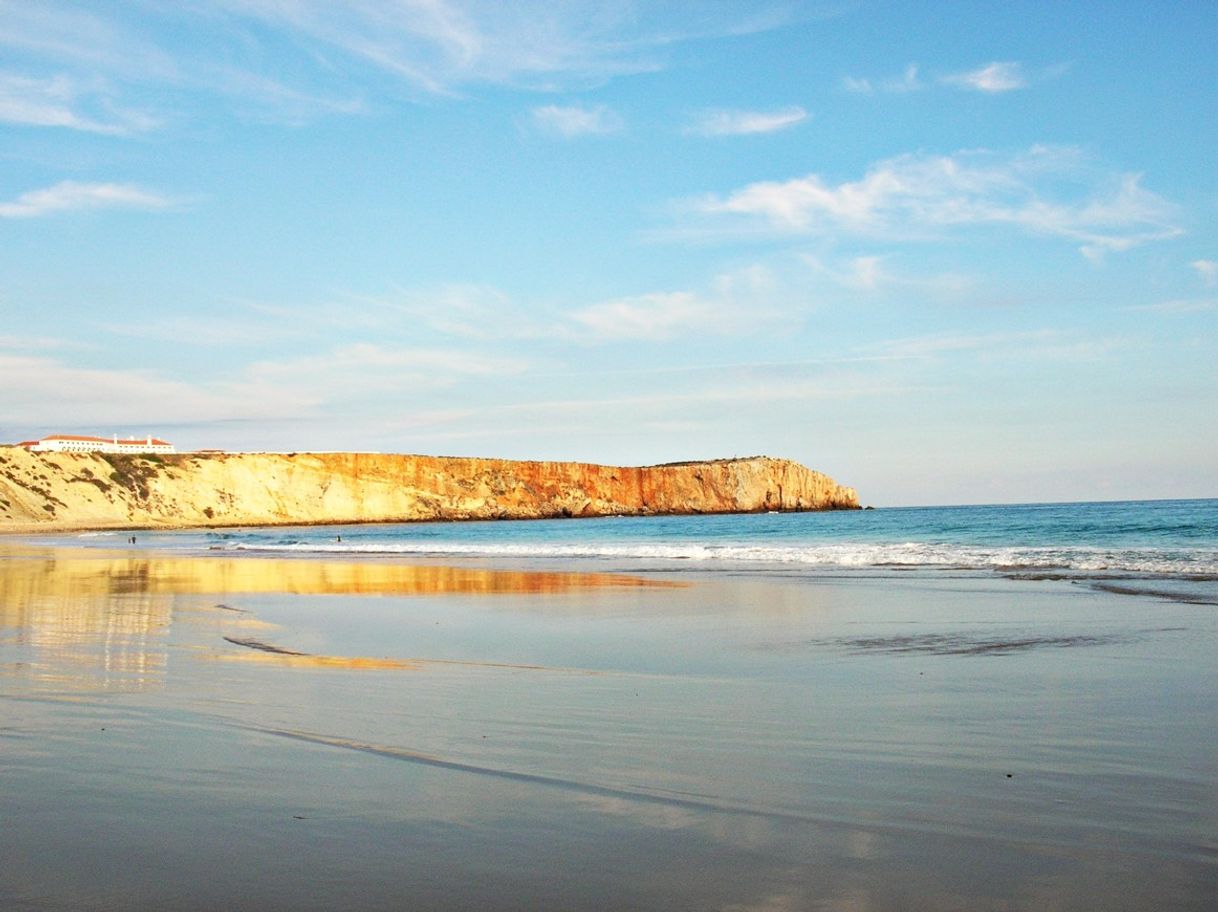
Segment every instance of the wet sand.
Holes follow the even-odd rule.
[[[1218,890],[1218,617],[1213,606],[1095,589],[1065,581],[902,575],[880,578],[532,570],[506,567],[111,553],[2,543],[0,556],[0,906],[6,910],[387,909],[1209,909]]]

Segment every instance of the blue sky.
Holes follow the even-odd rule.
[[[1218,5],[1123,3],[487,3],[450,0],[238,0],[0,3],[0,439],[16,440],[56,431],[162,435],[182,448],[375,450],[639,464],[762,453],[793,458],[855,486],[875,505],[1218,496]]]

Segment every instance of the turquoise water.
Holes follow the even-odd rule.
[[[598,519],[236,529],[140,536],[139,546],[186,550],[252,551],[309,554],[369,554],[561,560],[568,558],[654,566],[695,564],[701,569],[815,569],[838,572],[902,569],[1037,572],[1163,577],[1218,578],[1218,499],[1196,500],[903,508],[844,512],[663,517],[618,517]],[[91,534],[106,545],[125,533]]]

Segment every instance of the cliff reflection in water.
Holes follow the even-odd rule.
[[[1,668],[41,690],[81,692],[140,689],[161,684],[166,671],[168,639],[177,599],[188,596],[269,593],[403,596],[560,593],[596,587],[632,587],[670,584],[611,574],[531,572],[367,562],[361,563],[220,557],[169,557],[11,546],[0,548],[0,641],[6,648]]]
[[[130,561],[63,559],[28,555],[0,556],[0,637],[5,646],[4,672],[19,676],[37,690],[76,692],[141,689],[162,682],[167,662],[166,641],[171,621],[171,598],[139,585],[132,577],[140,572]]]

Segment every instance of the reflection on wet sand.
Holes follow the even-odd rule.
[[[20,599],[23,592],[66,595],[143,592],[176,594],[245,593],[400,595],[558,593],[590,588],[676,587],[683,584],[618,574],[527,571],[372,562],[300,560],[241,557],[187,557],[121,554],[60,549],[0,548],[0,592],[7,600]]]
[[[224,661],[254,662],[287,668],[328,669],[355,671],[418,670],[424,663],[411,660],[400,660],[355,656],[334,656],[287,652],[263,652],[259,651],[235,654],[218,654],[212,658]],[[232,638],[223,638],[233,643]]]
[[[15,660],[5,662],[4,672],[21,674],[45,688],[88,691],[142,688],[162,682],[167,662],[166,644],[176,600],[190,595],[276,593],[331,595],[336,594],[391,596],[530,594],[557,594],[595,588],[671,587],[676,584],[617,574],[536,572],[371,562],[312,561],[239,557],[185,557],[91,551],[19,545],[0,545],[0,641],[12,645]],[[291,654],[261,656],[289,666],[356,669],[415,669],[420,661]],[[260,622],[240,609],[217,605],[239,617],[233,624],[245,629],[260,627]]]
[[[485,661],[468,661],[416,658],[394,659],[354,656],[317,655],[289,649],[251,638],[243,638],[225,635],[222,640],[251,651],[238,653],[218,653],[209,657],[222,661],[253,661],[280,667],[355,670],[419,670],[429,666],[452,666],[470,668],[557,672],[585,675],[595,675],[603,673],[590,669],[558,668],[543,665]]]
[[[107,585],[95,568],[60,573],[55,561],[10,559],[0,554],[0,640],[9,645],[12,658],[1,667],[5,673],[18,674],[43,689],[66,691],[99,691],[140,689],[159,683],[164,677],[167,658],[165,642],[171,620],[170,597],[127,587],[117,589]]]

